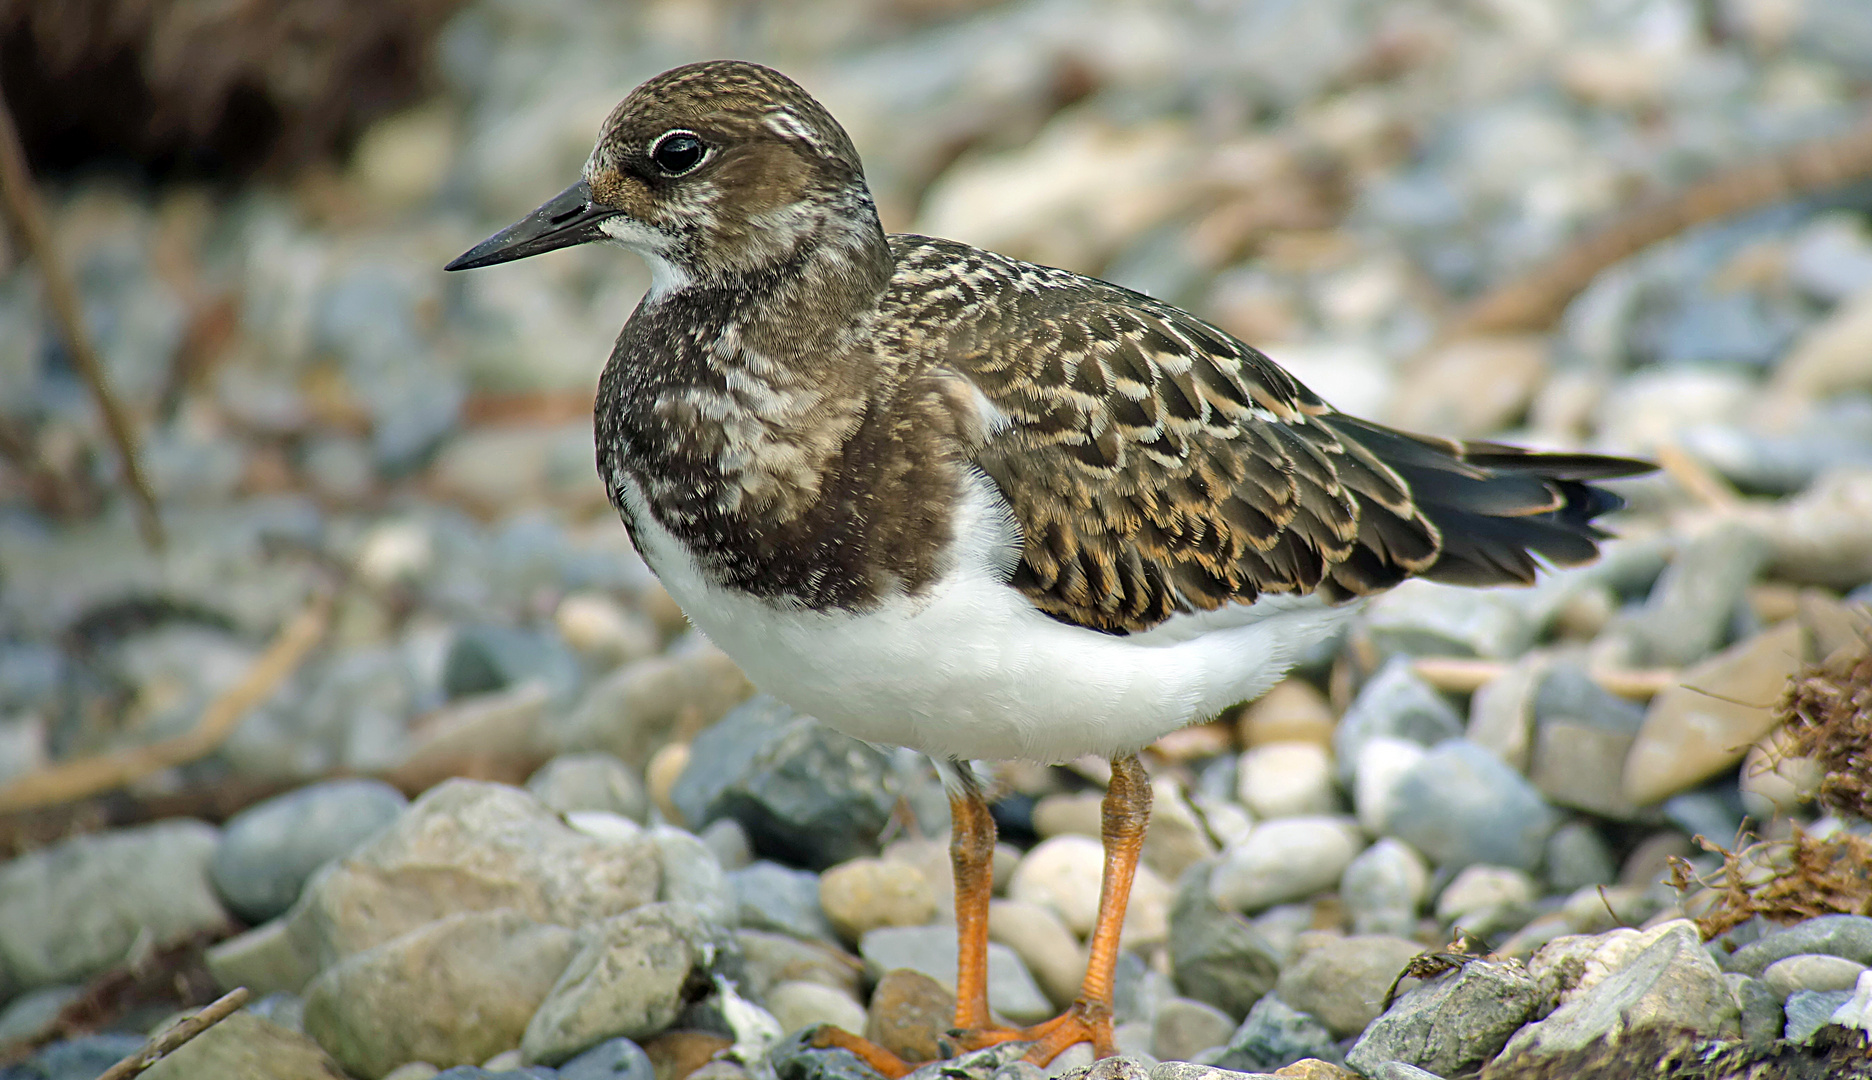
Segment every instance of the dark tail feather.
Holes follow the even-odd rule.
[[[1532,584],[1540,564],[1573,565],[1593,559],[1605,534],[1593,520],[1625,505],[1617,494],[1588,482],[1647,473],[1656,467],[1640,460],[1578,453],[1542,453],[1494,443],[1463,443],[1408,434],[1349,417],[1334,416],[1334,425],[1347,430],[1408,483],[1414,502],[1439,531],[1444,542],[1439,558],[1421,576],[1462,585]]]

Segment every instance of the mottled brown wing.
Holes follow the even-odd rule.
[[[1338,600],[1385,589],[1414,574],[1473,584],[1532,581],[1539,556],[1556,563],[1580,562],[1597,552],[1590,517],[1618,505],[1617,497],[1581,481],[1645,470],[1644,464],[1584,455],[1540,455],[1494,444],[1463,444],[1408,435],[1339,414],[1261,353],[1179,309],[1102,282],[1019,262],[944,241],[897,237],[901,302],[947,366],[979,390],[983,434],[971,457],[997,483],[1023,530],[1024,552],[1010,582],[1050,616],[1117,634],[1150,628],[1176,613],[1209,610],[1269,593],[1314,593]]]

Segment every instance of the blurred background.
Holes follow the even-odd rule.
[[[684,621],[632,550],[594,475],[590,410],[595,380],[648,275],[627,253],[593,246],[463,276],[439,267],[573,181],[607,112],[641,79],[691,59],[737,56],[777,66],[819,97],[853,135],[887,228],[932,233],[1108,278],[1186,307],[1264,350],[1340,408],[1422,431],[1659,456],[1670,468],[1624,488],[1632,503],[1606,566],[1502,594],[1401,589],[1293,682],[1308,726],[1256,730],[1244,713],[1187,734],[1153,759],[1196,796],[1232,801],[1256,740],[1333,745],[1332,725],[1394,656],[1585,831],[1613,869],[1654,835],[1731,837],[1746,810],[1759,822],[1803,805],[1820,781],[1807,765],[1754,782],[1737,766],[1798,659],[1820,659],[1872,579],[1872,161],[1872,6],[1855,0],[1237,0],[0,0],[0,73],[53,248],[132,437],[167,540],[158,551],[140,534],[131,484],[48,293],[47,266],[14,226],[0,241],[0,839],[13,854],[86,832],[176,815],[216,822],[263,797],[340,774],[381,777],[411,796],[449,775],[521,781],[554,754],[599,750],[622,763],[638,814],[684,819],[670,791],[689,766],[687,744],[752,690]],[[1840,150],[1821,184],[1772,173],[1730,212],[1599,261],[1545,313],[1456,334],[1458,316],[1630,209],[1828,139]],[[1808,636],[1730,696],[1753,706],[1711,764],[1641,731],[1681,672],[1792,621]],[[1571,757],[1542,771],[1536,697],[1552,663],[1614,692]],[[1014,771],[1009,835],[1034,840],[1033,804],[1098,783],[1096,772]],[[0,978],[0,993],[79,982],[124,955],[109,946],[86,961]],[[947,826],[919,765],[898,761],[895,784],[932,835]],[[828,857],[755,831],[754,852],[820,868]],[[1350,759],[1324,787],[1327,809],[1355,803]],[[0,936],[48,932],[0,911]]]

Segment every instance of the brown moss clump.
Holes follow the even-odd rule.
[[[1673,857],[1668,883],[1680,891],[1704,890],[1695,897],[1686,897],[1686,910],[1708,905],[1695,919],[1703,939],[1710,940],[1757,915],[1785,925],[1826,914],[1872,915],[1872,840],[1844,832],[1817,839],[1796,826],[1790,840],[1762,842],[1745,833],[1731,850],[1697,835],[1694,840],[1705,850],[1722,856],[1723,867],[1706,877],[1698,874],[1688,861]]]
[[[1818,665],[1811,665],[1790,681],[1775,710],[1789,738],[1786,754],[1814,759],[1824,772],[1818,795],[1820,803],[1842,814],[1872,820],[1872,644],[1862,640],[1856,648],[1843,648]]]

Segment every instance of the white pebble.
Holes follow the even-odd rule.
[[[1349,817],[1302,816],[1258,823],[1243,842],[1224,851],[1210,879],[1211,897],[1226,910],[1255,911],[1280,903],[1302,899],[1336,886],[1347,867],[1364,846],[1362,833]]]
[[[1425,748],[1416,742],[1385,736],[1374,736],[1365,741],[1358,754],[1354,787],[1354,799],[1358,821],[1372,835],[1384,835],[1388,830],[1391,797],[1399,782],[1426,754]]]
[[[1261,818],[1279,818],[1313,814],[1331,814],[1340,809],[1332,780],[1332,765],[1327,750],[1316,743],[1299,741],[1278,741],[1251,748],[1242,754],[1238,765],[1237,796],[1244,805]]]

